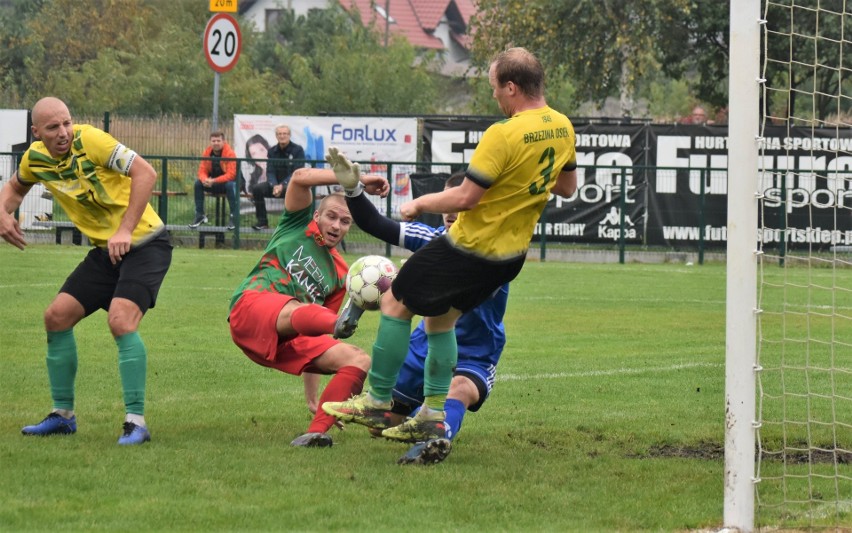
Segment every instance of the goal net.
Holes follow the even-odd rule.
[[[747,22],[759,26],[759,76],[749,82],[757,85],[757,134],[753,139],[737,138],[732,123],[731,144],[745,141],[757,154],[756,190],[750,191],[758,225],[750,252],[729,248],[729,262],[732,254],[753,255],[755,280],[754,335],[756,342],[750,374],[754,381],[753,460],[750,471],[741,463],[737,480],[727,470],[734,465],[726,449],[726,525],[749,531],[752,527],[838,530],[852,527],[852,0],[763,0],[758,19]],[[755,489],[739,498],[753,497],[753,517],[748,516],[748,503],[731,501],[730,489],[748,476]],[[727,380],[728,420],[731,424],[731,400],[737,398],[730,375]],[[732,69],[731,114],[736,99],[755,96],[734,90],[734,73]],[[734,446],[730,429],[725,442],[745,456],[741,441]],[[730,345],[727,364],[746,371],[742,361],[733,363]],[[738,223],[737,213],[729,212],[729,223]],[[734,10],[732,6],[732,56],[738,52],[733,48]],[[744,410],[735,420],[739,424],[746,424]]]

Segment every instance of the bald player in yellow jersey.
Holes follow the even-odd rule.
[[[369,374],[370,390],[346,402],[324,403],[323,410],[341,419],[380,429],[385,426],[393,389],[407,351],[413,315],[424,315],[428,346],[424,375],[424,403],[418,414],[399,426],[384,429],[382,435],[388,439],[427,442],[426,462],[438,462],[448,455],[451,443],[444,435],[444,405],[458,355],[454,327],[458,318],[487,299],[499,287],[515,278],[522,268],[536,224],[552,192],[568,198],[577,190],[575,134],[569,118],[547,106],[544,94],[544,70],[538,59],[524,48],[512,48],[498,54],[490,64],[488,79],[499,107],[508,118],[489,126],[472,156],[463,185],[414,199],[399,208],[404,220],[411,221],[422,213],[460,213],[446,236],[432,241],[406,261],[389,291],[382,297],[380,322]]]
[[[38,100],[32,110],[32,134],[37,139],[24,154],[17,171],[0,191],[0,238],[23,250],[27,244],[25,236],[13,214],[35,183],[40,182],[50,191],[74,224],[95,245],[68,278],[43,315],[47,338],[47,364],[53,407],[52,412],[40,423],[22,428],[23,435],[43,436],[76,433],[77,425],[74,410],[74,389],[77,366],[77,348],[73,328],[80,321],[101,308],[108,312],[107,322],[118,349],[118,360],[126,413],[119,445],[137,445],[151,440],[144,417],[147,351],[137,331],[144,313],[155,305],[157,294],[171,262],[172,244],[162,221],[148,202],[157,179],[154,168],[140,156],[104,131],[89,125],[75,125],[66,104],[54,96]]]

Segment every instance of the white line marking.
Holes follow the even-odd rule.
[[[580,372],[549,373],[541,374],[498,374],[495,381],[521,381],[545,379],[558,379],[588,377],[621,375],[671,371],[694,368],[724,368],[724,363],[685,363],[663,367],[622,368],[610,370],[600,370]]]
[[[56,287],[57,289],[61,287],[61,282],[53,282],[51,283],[24,283],[8,284],[4,284],[0,285],[0,289],[19,288],[47,287]]]

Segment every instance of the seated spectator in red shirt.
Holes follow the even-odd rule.
[[[237,168],[235,151],[225,141],[224,132],[218,131],[210,134],[210,144],[202,154],[203,158],[198,168],[198,178],[194,185],[195,215],[194,221],[188,227],[195,228],[208,222],[204,207],[204,193],[217,194],[225,194],[229,204],[231,213],[227,228],[229,230],[233,229],[238,212],[236,173]]]

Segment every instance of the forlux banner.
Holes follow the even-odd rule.
[[[329,147],[335,146],[351,160],[359,162],[363,172],[371,172],[389,176],[394,185],[391,198],[392,212],[396,214],[400,205],[411,198],[409,174],[414,171],[413,163],[417,161],[418,122],[416,118],[256,115],[234,115],[234,149],[238,158],[255,158],[265,161],[268,149],[276,144],[275,129],[278,125],[288,125],[291,131],[291,141],[302,146],[308,161],[322,162]],[[243,162],[242,173],[247,182],[265,179],[265,162]],[[374,198],[377,207],[385,209],[384,199]],[[390,171],[381,162],[393,162]]]

